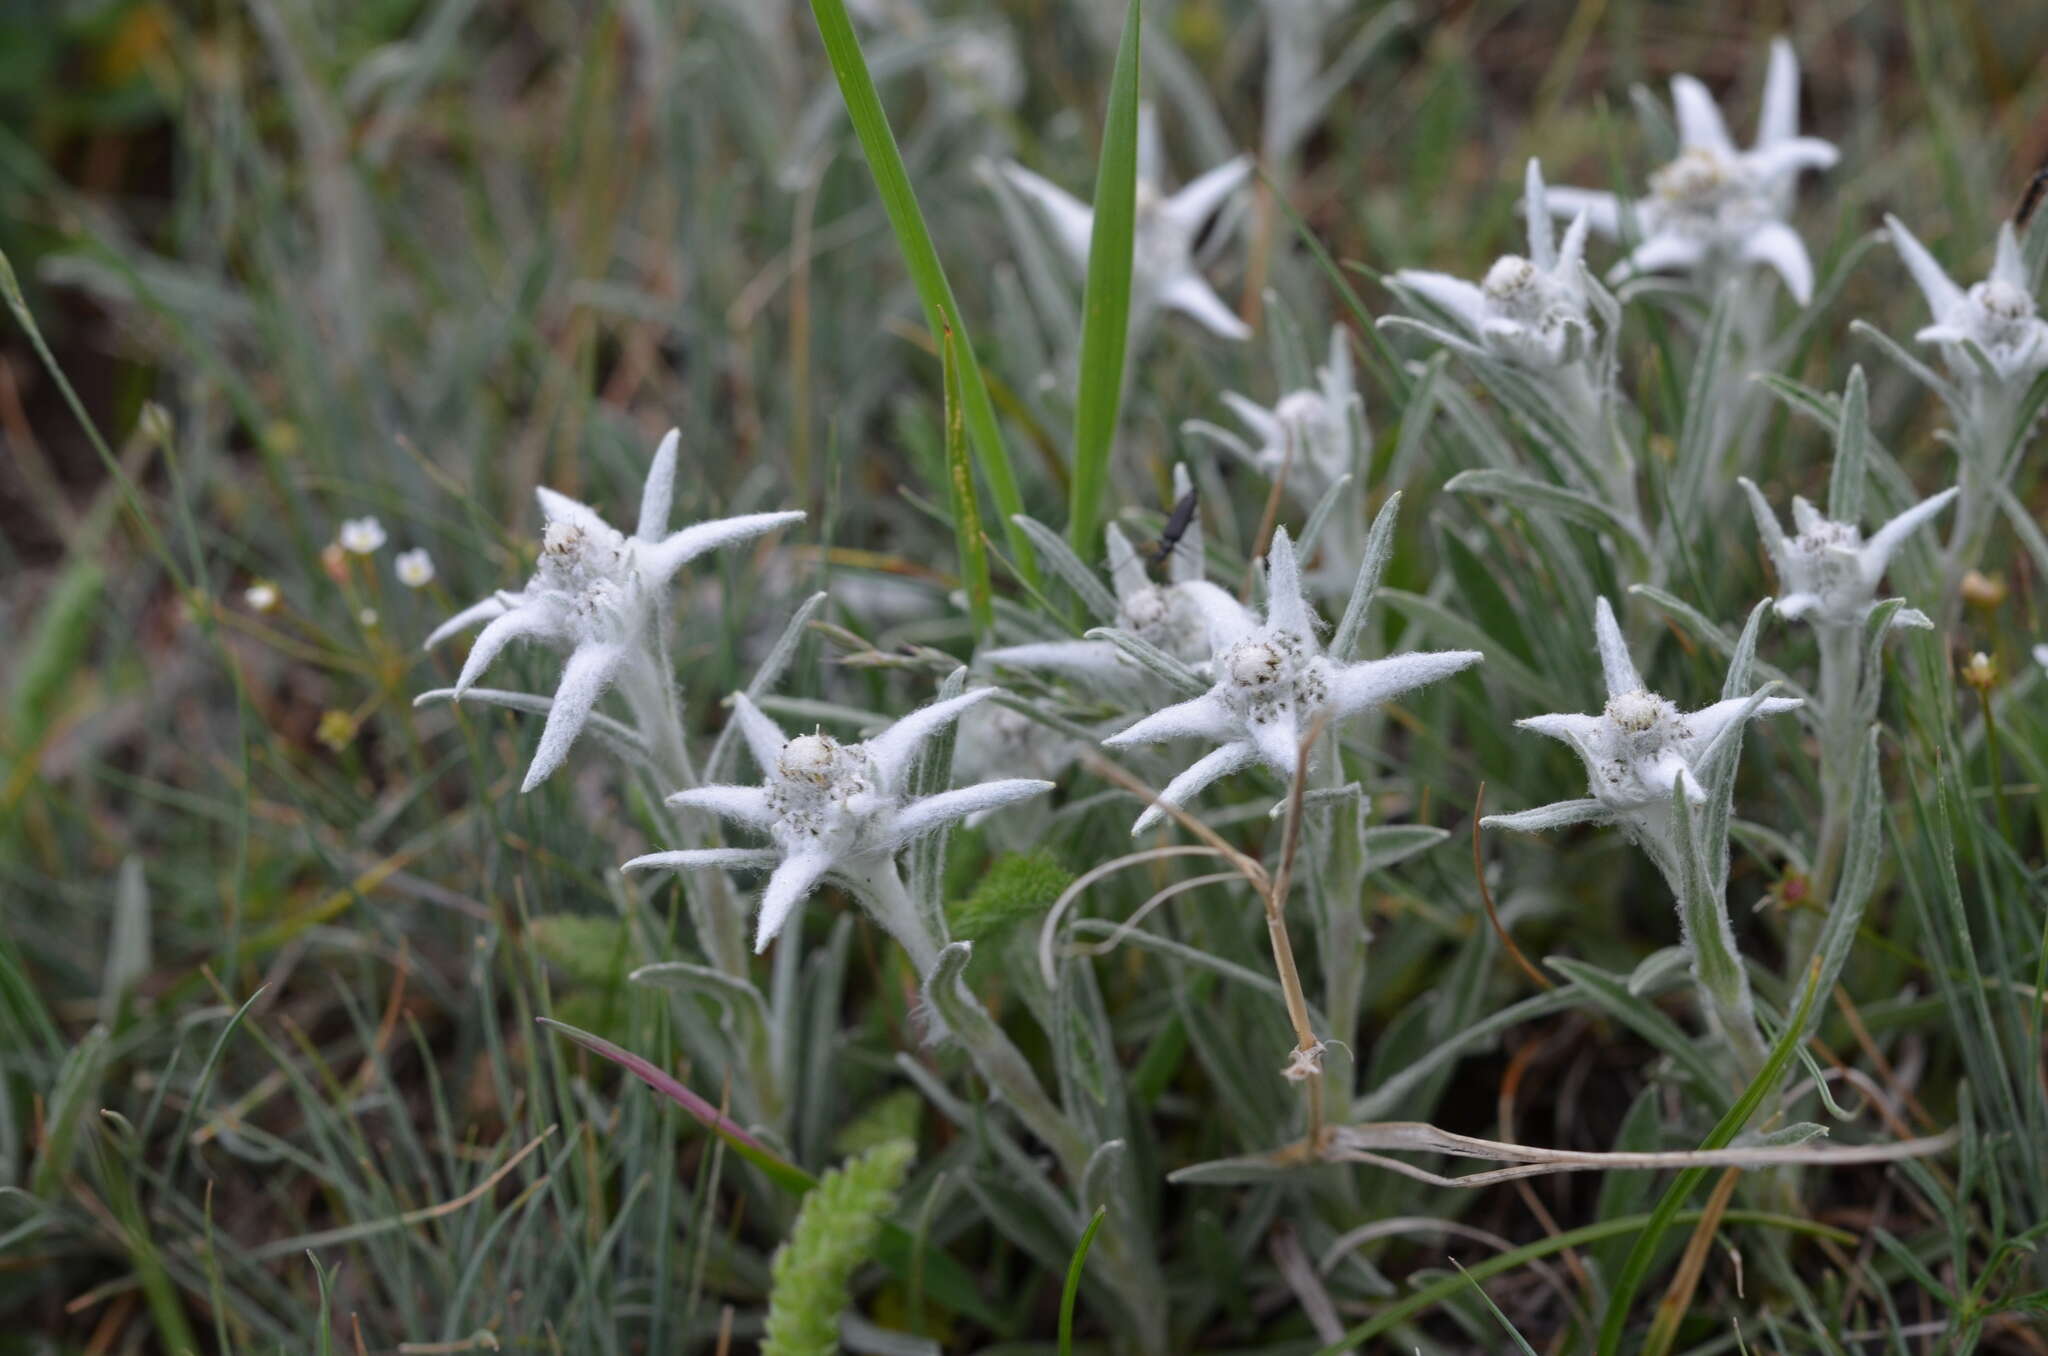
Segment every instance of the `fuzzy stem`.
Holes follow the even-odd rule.
[[[939,945],[909,892],[892,857],[858,873],[842,872],[843,877],[872,918],[903,948],[920,976],[929,975],[939,960]]]
[[[1840,873],[1847,836],[1849,808],[1862,750],[1860,685],[1864,660],[1861,627],[1821,622],[1816,627],[1819,644],[1818,687],[1813,699],[1818,733],[1822,812],[1810,877],[1812,908],[1799,911],[1791,921],[1787,944],[1787,975],[1803,974],[1818,940]]]

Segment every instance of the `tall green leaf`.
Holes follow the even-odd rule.
[[[976,352],[934,245],[843,0],[812,0],[812,11],[855,130],[918,295],[935,345],[943,347],[948,331],[957,337],[962,401],[967,430],[1004,523],[1010,549],[1020,574],[1035,587],[1039,578],[1031,546],[1010,520],[1025,510]]]
[[[951,510],[958,548],[960,574],[977,638],[985,640],[993,630],[993,609],[988,554],[968,457],[960,375],[959,349],[952,329],[945,332],[942,350],[944,397],[944,451]]]
[[[1099,523],[1120,413],[1129,329],[1135,219],[1141,12],[1140,0],[1130,0],[1111,82],[1108,112],[1094,195],[1092,233],[1086,278],[1074,432],[1074,470],[1070,490],[1068,543],[1083,560],[1093,559],[1099,548]]]

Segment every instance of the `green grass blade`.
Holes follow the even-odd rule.
[[[949,328],[943,337],[942,358],[944,395],[944,448],[951,508],[958,549],[960,574],[977,640],[985,640],[993,630],[994,621],[988,552],[977,502],[968,454],[961,395],[958,349],[953,332]]]
[[[1074,1318],[1079,1287],[1087,1256],[1106,1213],[1106,1207],[1099,1206],[1077,1242],[1067,1270],[1063,1287],[1059,1316],[1058,1339],[1060,1356],[1072,1356]]]
[[[1010,520],[1025,509],[974,347],[930,235],[843,0],[812,0],[812,11],[855,130],[916,289],[935,345],[943,345],[947,331],[958,337],[960,380],[967,429],[1004,525],[1013,558],[1026,581],[1036,586],[1039,576],[1031,547]]]
[[[1473,1285],[1560,1252],[1639,1232],[1651,1224],[1655,1216],[1638,1214],[1602,1221],[1559,1233],[1485,1259],[1453,1275],[1430,1282],[1346,1333],[1342,1339],[1317,1351],[1314,1356],[1339,1356],[1362,1347],[1367,1341],[1397,1327]],[[1749,1210],[1729,1210],[1722,1215],[1724,1224],[1772,1228],[1827,1239],[1841,1246],[1857,1243],[1857,1236],[1807,1218]],[[1696,1223],[1705,1212],[1696,1209],[1677,1212],[1666,1223],[1667,1227]]]
[[[1603,1317],[1598,1349],[1600,1356],[1612,1356],[1619,1351],[1631,1303],[1646,1278],[1662,1235],[1677,1222],[1683,1205],[1711,1169],[1700,1167],[1681,1171],[1657,1205],[1622,1266]],[[1770,1096],[1794,1057],[1819,992],[1816,972],[1810,975],[1794,1015],[1784,1024],[1761,1069],[1739,1099],[1714,1126],[1700,1146],[1705,1149],[1723,1148],[1742,1130]]]
[[[725,1146],[762,1172],[770,1182],[795,1197],[812,1191],[819,1180],[799,1166],[783,1159],[699,1096],[650,1061],[611,1042],[553,1018],[535,1018],[538,1023],[629,1072],[678,1105],[718,1137]],[[920,1255],[909,1233],[895,1223],[885,1223],[876,1246],[876,1257],[894,1273],[908,1280],[916,1266],[921,1266],[926,1289],[938,1303],[1001,1333],[1012,1326],[983,1301],[969,1273],[947,1253],[928,1248]]]
[[[1135,219],[1141,15],[1141,0],[1130,0],[1111,82],[1107,116],[1093,202],[1094,211],[1085,289],[1074,432],[1074,462],[1069,504],[1068,543],[1084,561],[1094,559],[1099,549],[1099,522],[1120,415],[1129,333]]]

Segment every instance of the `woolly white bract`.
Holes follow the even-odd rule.
[[[1946,489],[1897,515],[1865,541],[1857,524],[1829,519],[1801,496],[1792,498],[1792,513],[1796,535],[1788,538],[1758,488],[1745,477],[1737,480],[1749,501],[1762,541],[1777,571],[1782,591],[1773,604],[1778,615],[1826,626],[1859,625],[1877,603],[1877,589],[1891,559],[1907,538],[1957,497],[1958,489]],[[1902,609],[1892,618],[1892,627],[1930,627],[1932,621],[1915,609]]]
[[[1839,159],[1837,149],[1825,140],[1797,135],[1799,68],[1790,44],[1781,38],[1773,41],[1755,142],[1749,150],[1737,149],[1716,103],[1698,80],[1681,74],[1670,81],[1680,145],[1677,157],[1649,176],[1650,196],[1627,203],[1610,192],[1563,188],[1548,191],[1548,209],[1567,219],[1585,214],[1593,230],[1607,237],[1637,242],[1611,276],[1679,270],[1712,280],[1739,266],[1765,265],[1777,273],[1796,302],[1803,306],[1812,298],[1814,268],[1801,238],[1785,220],[1797,176],[1802,170],[1830,168]]]
[[[1532,158],[1526,168],[1524,210],[1527,216],[1529,256],[1505,255],[1496,261],[1479,284],[1437,272],[1403,269],[1388,280],[1397,292],[1412,293],[1458,325],[1463,334],[1437,334],[1447,345],[1537,369],[1552,369],[1582,356],[1591,331],[1583,266],[1584,246],[1590,218],[1584,206],[1571,218],[1561,243],[1555,237],[1548,197],[1539,162]]]
[[[1263,625],[1247,614],[1219,620],[1210,634],[1215,685],[1205,694],[1155,712],[1102,742],[1117,747],[1196,737],[1220,745],[1175,777],[1132,826],[1135,836],[1159,821],[1168,806],[1179,806],[1220,778],[1261,763],[1290,781],[1296,772],[1302,739],[1324,721],[1337,722],[1481,661],[1479,651],[1409,653],[1375,661],[1344,663],[1328,658],[1317,638],[1318,620],[1304,597],[1298,564],[1286,531],[1277,531],[1267,557],[1267,607]]]
[[[1106,553],[1116,605],[1115,626],[1182,662],[1198,666],[1208,661],[1211,617],[1243,612],[1241,606],[1219,587],[1206,581],[1203,539],[1198,516],[1192,519],[1167,559],[1168,582],[1153,583],[1143,558],[1114,523],[1105,528]],[[1097,639],[1026,643],[984,651],[979,661],[994,666],[1053,672],[1122,689],[1145,682],[1145,674],[1113,642]],[[1191,485],[1185,466],[1176,466],[1173,484],[1176,496],[1188,495]]]
[[[651,853],[625,862],[624,869],[773,867],[759,907],[754,949],[758,952],[778,935],[799,903],[829,875],[842,882],[909,953],[922,976],[937,962],[939,942],[909,899],[894,863],[895,854],[914,840],[963,818],[1047,792],[1054,783],[1036,779],[1003,779],[911,799],[904,791],[913,757],[926,740],[971,707],[998,694],[998,688],[981,688],[919,708],[863,743],[844,744],[821,732],[790,738],[742,693],[733,697],[733,718],[764,777],[760,786],[716,785],[686,789],[667,798],[670,805],[701,809],[768,836],[775,846],[761,849],[714,848]]]
[[[679,570],[695,557],[804,519],[803,511],[757,513],[703,523],[669,533],[680,432],[672,430],[661,442],[649,471],[633,536],[611,527],[594,509],[547,488],[536,490],[545,523],[536,571],[523,590],[493,594],[448,619],[425,640],[428,649],[466,627],[488,622],[473,644],[451,694],[459,700],[507,645],[516,639],[538,640],[568,653],[538,747],[520,789],[531,790],[560,766],[601,695],[622,676],[659,685],[671,677],[657,672],[651,635],[667,588]]]
[[[1990,276],[1966,289],[1960,287],[1898,218],[1887,214],[1886,225],[1896,249],[1927,301],[1934,322],[1916,333],[1918,342],[1939,345],[1952,376],[1967,385],[1994,383],[2022,389],[2048,367],[2048,323],[2039,318],[2015,227],[2009,222],[2001,224]]]
[[[1645,837],[1662,844],[1675,791],[1681,787],[1687,799],[1698,804],[1707,797],[1696,771],[1708,750],[1746,710],[1751,718],[1793,710],[1802,704],[1797,698],[1728,698],[1689,714],[1645,687],[1627,650],[1608,601],[1603,596],[1596,605],[1596,636],[1609,700],[1600,715],[1548,714],[1521,718],[1516,725],[1566,742],[1586,766],[1592,800],[1560,802],[1512,814],[1486,816],[1485,826],[1535,831],[1584,822],[1620,822],[1639,840]]]
[[[1316,385],[1288,392],[1269,408],[1237,392],[1226,392],[1221,399],[1250,435],[1249,441],[1205,421],[1191,420],[1182,426],[1186,432],[1212,440],[1243,459],[1271,481],[1284,477],[1289,490],[1302,502],[1312,505],[1338,480],[1354,470],[1354,448],[1364,427],[1363,403],[1356,386],[1347,331],[1333,325],[1326,362],[1316,369]]]

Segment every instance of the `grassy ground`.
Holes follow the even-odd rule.
[[[1614,828],[1473,836],[1475,812],[1584,795],[1578,763],[1513,718],[1598,707],[1592,595],[1612,597],[1647,678],[1689,710],[1721,694],[1716,637],[1626,590],[1653,581],[1731,637],[1776,582],[1727,469],[1786,499],[1825,493],[1834,440],[1797,389],[1834,394],[1865,369],[1877,503],[1953,483],[1952,414],[1851,320],[1910,344],[1927,308],[1878,228],[1894,211],[1967,283],[2048,150],[2048,13],[1993,3],[1445,3],[1340,18],[1327,49],[1379,23],[1385,33],[1274,182],[1287,207],[1208,225],[1206,274],[1261,333],[1234,345],[1175,318],[1135,347],[1098,512],[1146,541],[1160,531],[1176,459],[1199,456],[1211,578],[1238,592],[1274,521],[1299,535],[1310,510],[1180,430],[1235,389],[1270,404],[1335,322],[1355,348],[1370,438],[1323,542],[1355,541],[1396,489],[1400,524],[1364,650],[1480,648],[1488,662],[1341,732],[1381,858],[1354,861],[1316,813],[1287,915],[1327,1064],[1305,1084],[1281,1075],[1295,1041],[1257,893],[1235,878],[1172,896],[1126,935],[1113,925],[1213,862],[1155,857],[1081,894],[1037,955],[1046,910],[1072,876],[1190,829],[1131,843],[1137,804],[1100,762],[1065,767],[1050,805],[960,831],[915,876],[976,948],[966,979],[1091,1152],[1082,1173],[925,1011],[910,962],[834,887],[821,892],[742,985],[677,989],[627,980],[643,964],[703,961],[709,887],[615,868],[678,839],[657,792],[588,738],[540,789],[518,795],[539,722],[481,705],[413,707],[459,668],[463,644],[421,650],[434,624],[532,568],[539,484],[629,522],[656,440],[681,428],[676,522],[801,507],[803,527],[693,562],[674,592],[684,745],[699,762],[799,605],[824,589],[770,710],[847,735],[927,702],[981,641],[1078,632],[1075,594],[1028,571],[996,510],[985,447],[962,513],[939,355],[808,10],[794,3],[107,2],[0,14],[0,239],[21,291],[0,369],[0,1352],[738,1352],[756,1344],[809,1178],[891,1140],[916,1146],[884,1231],[852,1260],[849,1350],[1054,1352],[1072,1267],[1075,1351],[1496,1351],[2048,1352],[2048,1098],[2041,1040],[2048,945],[2042,565],[2020,529],[2048,504],[2035,445],[1966,595],[1944,594],[1932,559],[1903,558],[1892,585],[1942,624],[1887,647],[1875,786],[1850,846],[1869,888],[1834,986],[1807,990],[1825,790],[1817,738],[1787,717],[1751,728],[1724,893],[1775,1061],[1732,1080],[1672,948],[1681,936],[1662,877]],[[1804,63],[1803,126],[1842,155],[1801,187],[1795,218],[1823,281],[1807,327],[1776,356],[1785,400],[1709,362],[1698,298],[1631,297],[1620,332],[1621,429],[1656,549],[1445,482],[1476,465],[1540,465],[1526,421],[1456,360],[1370,326],[1399,267],[1477,276],[1523,237],[1514,206],[1532,154],[1553,184],[1632,187],[1668,153],[1665,79],[1697,74],[1748,137],[1770,36],[1785,33]],[[1076,468],[1071,271],[1034,272],[987,179],[1005,156],[1091,196],[1122,16],[1067,0],[880,4],[861,34],[920,205],[981,360],[1025,512],[1064,532]],[[1900,1162],[1579,1172],[1457,1190],[1332,1157],[1329,1126],[1390,1121],[1574,1152],[1780,1146],[1817,1122],[1836,1146],[1958,1135]],[[1261,143],[1266,30],[1245,0],[1150,5],[1143,68],[1176,180]],[[1226,846],[1273,868],[1286,856],[1279,778],[1249,771],[1194,804]],[[645,1057],[752,1133],[726,1138],[535,1020],[548,1015]],[[1033,711],[1090,726],[1150,709],[1023,677]],[[1759,657],[1802,684],[1817,661],[1806,630],[1765,622]],[[994,636],[961,598],[963,541],[988,541]],[[489,681],[547,694],[557,658],[515,645]],[[1357,564],[1329,547],[1319,606],[1335,621]],[[389,537],[373,555],[336,550],[341,523],[372,515]],[[1154,786],[1185,764],[1153,749],[1114,759]],[[969,60],[989,33],[1016,55],[1016,85]],[[434,582],[402,585],[395,552],[430,551]],[[1682,493],[1704,438],[1717,473]]]

